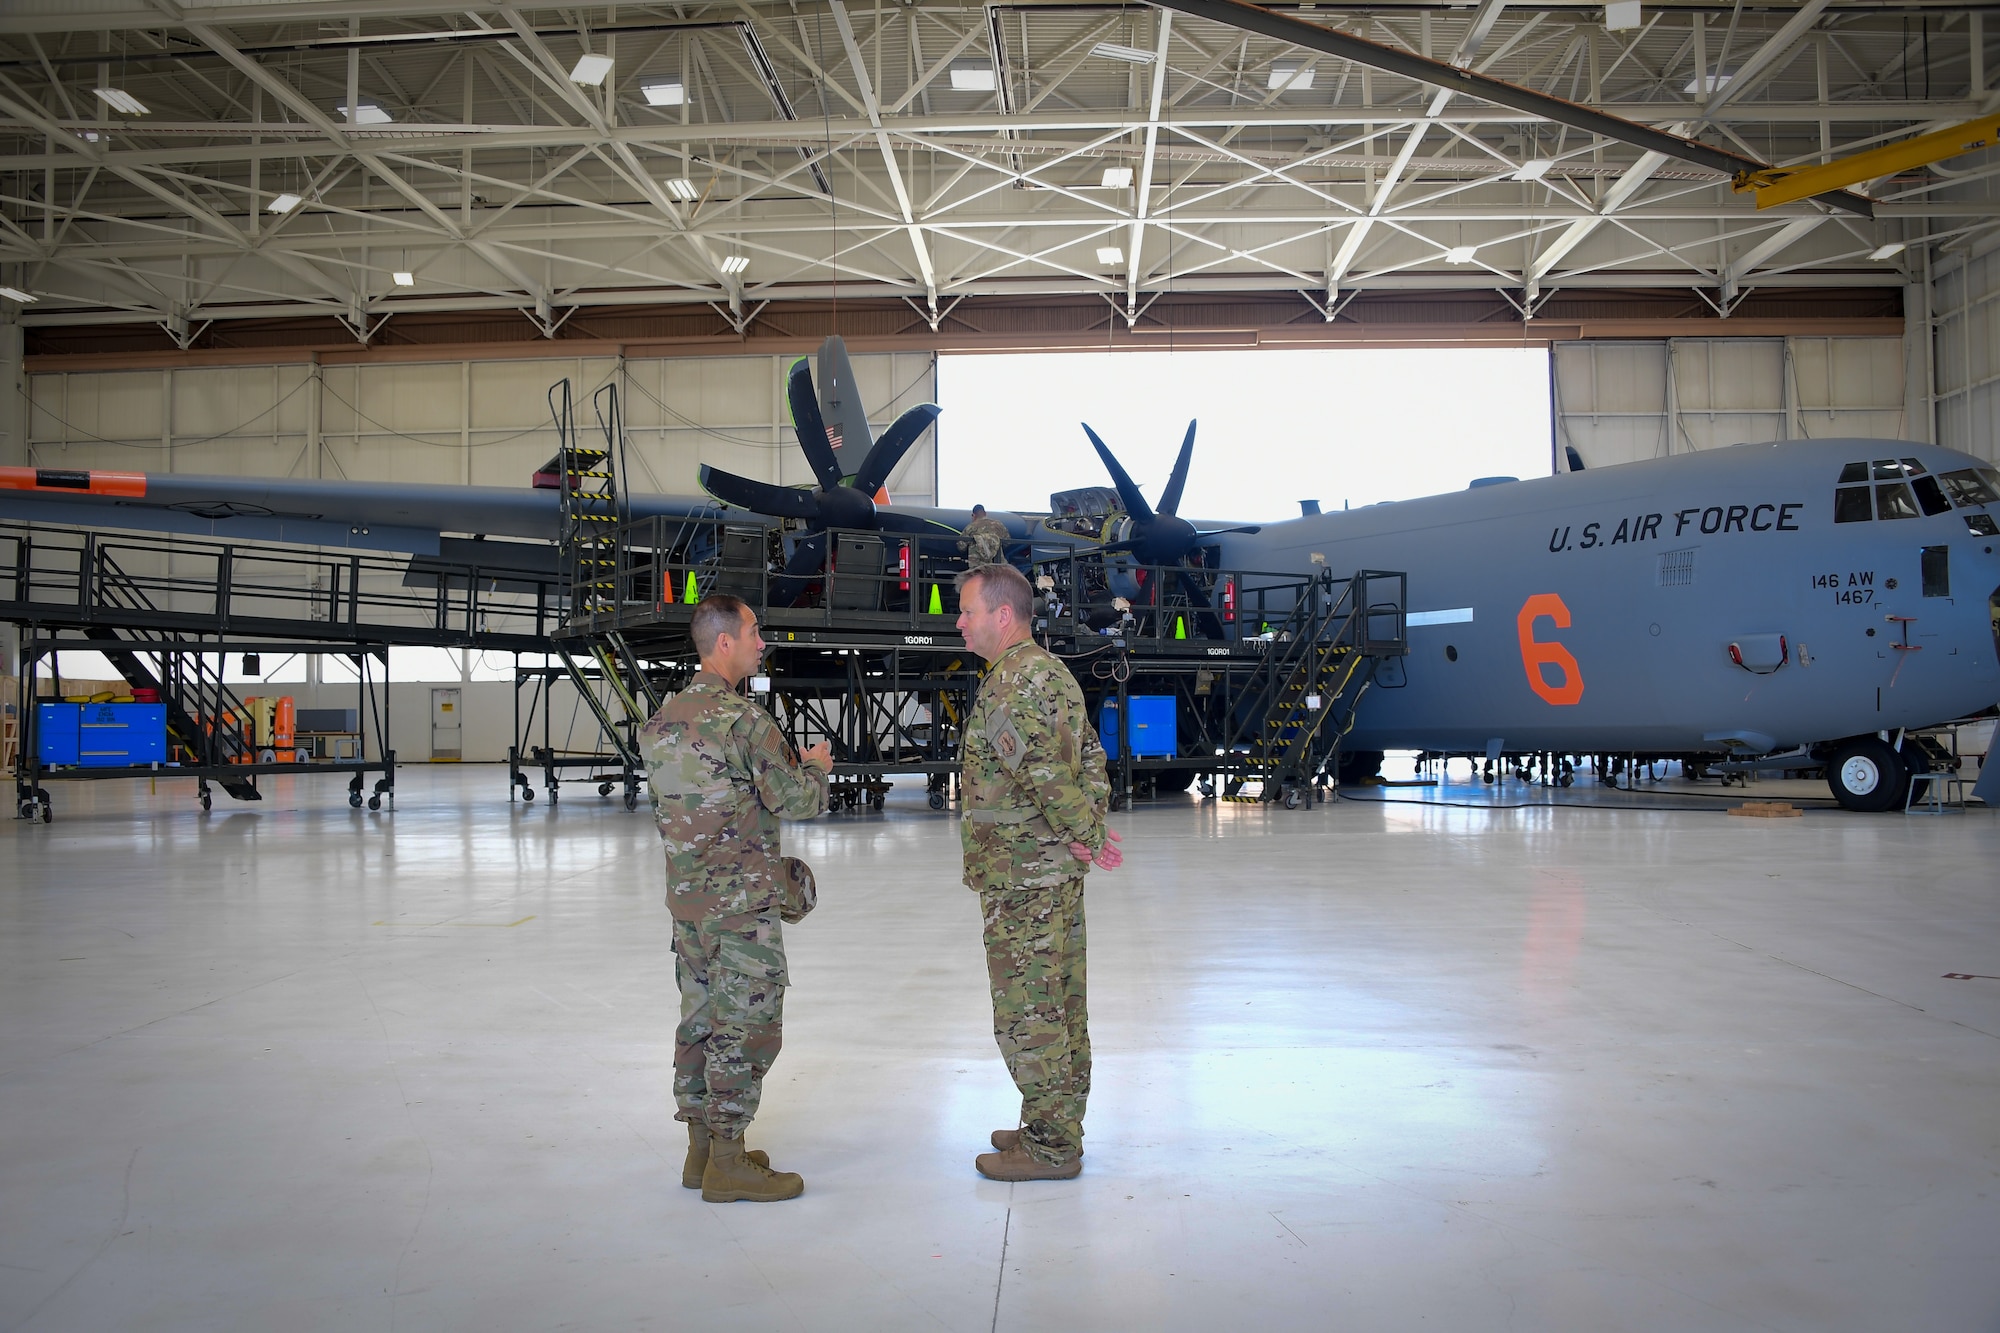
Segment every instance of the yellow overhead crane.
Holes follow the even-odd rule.
[[[1755,206],[1760,209],[1818,195],[1992,146],[2000,139],[2000,113],[1817,165],[1768,168],[1737,173],[1732,180],[1735,191],[1756,191]]]

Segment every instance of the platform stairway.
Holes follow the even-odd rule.
[[[1239,713],[1239,734],[1229,746],[1247,755],[1245,784],[1257,782],[1256,799],[1295,808],[1309,800],[1323,776],[1336,770],[1340,743],[1354,725],[1359,706],[1384,664],[1406,655],[1405,577],[1398,573],[1362,570],[1343,583],[1324,574],[1272,631],[1269,648],[1245,691],[1245,705]]]
[[[552,464],[560,499],[560,549],[569,577],[569,623],[572,630],[584,629],[601,622],[614,623],[618,608],[618,529],[629,516],[619,485],[619,457],[623,451],[622,423],[615,384],[603,385],[592,398],[604,438],[604,447],[586,447],[580,441],[569,379],[565,378],[550,388],[548,398],[560,446]]]
[[[254,738],[244,724],[248,712],[243,702],[223,681],[223,653],[193,653],[171,650],[185,642],[183,636],[165,631],[144,629],[117,630],[104,626],[87,626],[83,631],[130,687],[153,690],[164,707],[169,738],[197,765],[210,766],[248,762],[255,758]],[[106,603],[133,611],[157,611],[161,608],[101,550],[97,552],[99,589]],[[262,800],[252,777],[219,779],[219,784],[232,798],[248,801]],[[158,649],[151,655],[162,667],[158,670],[146,660],[149,645]]]
[[[594,774],[589,778],[603,789],[610,785],[622,786],[626,809],[635,809],[647,764],[637,736],[639,729],[663,703],[665,697],[620,632],[603,631],[590,635],[555,642],[555,650],[570,681],[598,724],[599,734],[608,749],[596,757],[606,766],[616,764],[619,771]],[[531,757],[545,764],[553,757],[534,753]],[[551,798],[558,788],[551,783]]]

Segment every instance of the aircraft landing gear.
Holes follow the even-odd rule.
[[[1884,741],[1871,735],[1852,739],[1834,747],[1828,759],[1826,772],[1828,784],[1834,797],[1844,808],[1859,812],[1883,812],[1899,808],[1904,802],[1911,779],[1911,770],[1904,757]]]

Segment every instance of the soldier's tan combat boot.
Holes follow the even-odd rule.
[[[702,1196],[705,1201],[715,1203],[739,1201],[766,1202],[795,1198],[803,1192],[803,1178],[796,1173],[772,1171],[767,1164],[754,1161],[745,1153],[742,1141],[717,1137],[711,1139],[709,1160],[702,1179]]]
[[[1017,1140],[1012,1146],[1002,1151],[977,1156],[975,1165],[980,1174],[996,1181],[1018,1182],[1074,1179],[1081,1172],[1081,1156],[1059,1165],[1046,1164],[1030,1155]]]
[[[688,1122],[689,1146],[683,1169],[682,1184],[687,1189],[700,1189],[711,1152],[711,1132],[705,1124]],[[769,1156],[761,1150],[749,1150],[744,1153],[746,1158],[760,1166],[769,1167]]]

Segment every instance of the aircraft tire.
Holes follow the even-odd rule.
[[[1196,770],[1192,768],[1159,770],[1154,776],[1154,789],[1156,794],[1170,794],[1186,792],[1193,784],[1196,776]]]
[[[1894,810],[1902,806],[1909,786],[1910,772],[1901,755],[1879,738],[1868,736],[1854,739],[1835,747],[1828,758],[1826,771],[1829,788],[1840,805],[1849,810],[1872,813]]]

